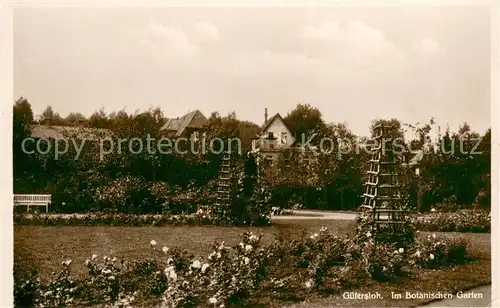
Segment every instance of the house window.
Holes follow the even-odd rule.
[[[286,145],[287,143],[287,132],[281,132],[281,144]]]
[[[274,133],[272,132],[268,132],[268,138],[270,139],[274,139]]]

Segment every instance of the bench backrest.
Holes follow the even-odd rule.
[[[30,195],[26,194],[18,194],[14,195],[14,202],[51,202],[51,195],[31,194]]]

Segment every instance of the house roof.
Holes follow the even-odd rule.
[[[265,122],[263,124],[261,127],[261,132],[267,129],[270,125],[276,118],[280,118],[286,126],[286,122],[285,124],[284,120],[279,113],[276,113],[276,114]],[[288,126],[287,127],[288,129]]]
[[[184,132],[186,128],[200,128],[204,126],[208,120],[199,110],[195,110],[184,115],[180,117],[176,118],[167,119],[166,123],[161,127],[160,131],[174,131],[176,136],[181,136]]]
[[[289,131],[293,133],[290,128],[286,125],[286,123],[282,117],[279,113],[276,113],[276,114],[266,121],[261,125],[261,129],[259,132],[253,139],[258,139],[262,138],[261,134],[271,125],[274,120],[278,118],[281,119],[285,126]],[[297,139],[294,138],[294,140],[292,144],[290,144],[291,147],[297,145],[298,143]],[[249,149],[251,146],[250,144]]]
[[[107,129],[89,128],[85,127],[73,126],[56,126],[35,124],[30,126],[30,130],[32,138],[43,139],[61,139],[75,137],[82,139],[96,140],[101,137],[108,136],[112,134],[111,130]]]

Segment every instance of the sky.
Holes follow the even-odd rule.
[[[489,11],[487,7],[403,6],[399,7],[299,8],[169,8],[165,7],[51,8],[17,8],[14,13],[14,97],[25,96],[32,105],[35,114],[39,114],[49,105],[62,116],[76,111],[88,116],[103,107],[106,112],[143,110],[159,106],[167,117],[176,117],[198,108],[208,117],[214,110],[223,115],[235,111],[238,118],[262,124],[266,106],[270,116],[278,112],[284,116],[299,103],[308,103],[320,110],[326,122],[344,122],[354,133],[368,135],[370,122],[376,118],[396,118],[405,123],[428,122],[432,116],[441,127],[449,126],[455,131],[465,120],[479,133],[490,127],[490,36]]]

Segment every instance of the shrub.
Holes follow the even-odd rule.
[[[40,281],[36,274],[36,272],[30,273],[27,279],[22,279],[19,274],[15,269],[14,274],[14,302],[16,307],[29,307],[33,306],[35,302],[38,295],[37,291],[39,287]]]
[[[395,279],[403,274],[403,269],[406,264],[405,251],[402,247],[398,248],[388,243],[377,243],[372,239],[363,244],[358,255],[360,258],[358,265],[360,267],[359,270],[363,270],[365,275],[376,281],[387,281]]]
[[[380,281],[393,280],[404,274],[407,265],[429,268],[437,268],[466,261],[466,251],[464,242],[459,240],[445,240],[432,236],[420,238],[407,248],[397,247],[389,243],[377,243],[371,234],[365,234],[361,237],[336,236],[322,227],[317,234],[292,238],[288,235],[279,235],[271,245],[262,247],[260,236],[248,232],[241,234],[241,242],[231,248],[223,242],[215,242],[211,252],[206,258],[194,256],[181,249],[164,247],[160,249],[155,241],[151,241],[151,256],[129,262],[112,257],[92,255],[85,263],[89,275],[80,279],[73,279],[70,274],[71,260],[64,261],[60,275],[54,275],[47,281],[41,281],[33,276],[23,279],[16,278],[15,291],[16,305],[29,306],[69,306],[129,307],[137,304],[149,306],[178,307],[228,307],[250,305],[249,299],[263,292],[290,292],[296,299],[321,289],[338,290],[355,282],[362,283],[369,279]]]
[[[491,189],[487,188],[488,189],[482,188],[481,188],[478,193],[476,197],[473,202],[475,206],[477,206],[485,208],[490,208],[491,202]]]
[[[71,260],[62,261],[62,271],[58,274],[54,274],[52,280],[46,284],[39,284],[38,293],[35,299],[35,305],[45,307],[59,307],[68,305],[73,302],[74,298],[78,290],[78,286],[70,274],[70,268]]]
[[[301,257],[302,260],[307,263],[309,275],[317,286],[322,286],[329,270],[334,266],[338,266],[344,263],[349,240],[347,237],[339,237],[327,231],[327,228],[321,228],[319,232],[312,235],[307,239],[306,239]]]
[[[148,183],[143,183],[143,184],[136,186],[132,188],[128,191],[128,196],[124,208],[119,212],[126,213],[162,213],[164,206],[165,201],[165,197],[156,195],[151,192],[150,187]]]
[[[427,231],[436,232],[440,231],[445,232],[490,232],[491,222],[491,215],[489,210],[475,208],[473,209],[462,209],[455,212],[436,212],[420,215],[414,220],[418,230]]]
[[[167,198],[168,195],[170,191],[170,185],[167,184],[169,183],[158,181],[160,182],[153,182],[149,187],[150,193],[154,196],[158,198]]]
[[[413,243],[415,236],[415,226],[413,221],[408,217],[403,220],[401,224],[396,225],[394,230],[390,231],[378,226],[371,211],[367,210],[363,210],[357,217],[357,226],[354,240],[359,244],[373,238],[376,242],[387,243],[391,243],[395,244],[397,248],[403,247],[407,247]]]
[[[95,201],[97,209],[101,210],[105,210],[113,212],[120,212],[120,210],[123,210],[129,196],[129,191],[135,187],[139,186],[143,183],[143,179],[136,177],[126,176],[115,180],[106,185],[101,186],[96,189],[95,196]]]
[[[179,307],[209,305],[233,305],[237,303],[241,304],[259,284],[264,276],[265,252],[260,246],[260,237],[249,233],[244,233],[239,244],[231,248],[222,243],[215,243],[213,252],[208,256],[208,260],[194,259],[185,267],[185,260],[181,262],[184,266],[179,266],[176,256],[169,257],[165,271],[168,283],[168,287],[163,297],[163,304],[168,307]]]
[[[155,183],[151,184],[138,177],[126,176],[117,179],[106,185],[98,187],[95,192],[94,203],[95,209],[102,211],[124,213],[161,213],[165,202],[165,190],[168,188],[165,183]]]
[[[66,215],[62,214],[44,214],[46,213],[30,214],[25,213],[14,215],[14,224],[19,225],[43,225],[50,226],[101,225],[126,226],[153,226],[176,225],[203,225],[216,223],[211,214],[210,210],[199,209],[196,213],[188,215],[145,214],[140,215],[134,214],[106,213],[93,213]]]
[[[455,240],[439,238],[434,234],[418,239],[411,248],[410,263],[418,267],[431,268],[438,268],[454,264],[459,264],[465,262],[467,257],[466,243],[463,239]]]

